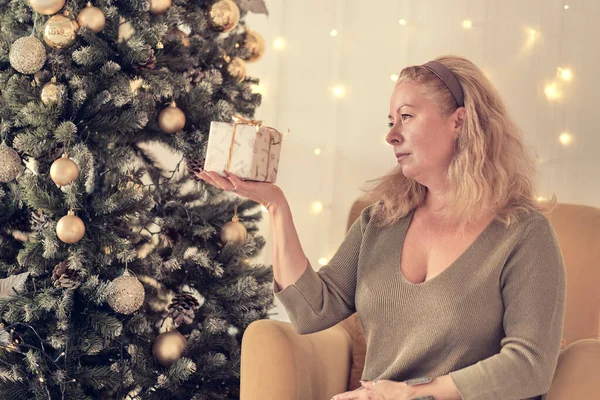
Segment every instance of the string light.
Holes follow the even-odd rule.
[[[572,137],[569,133],[565,132],[564,132],[559,135],[559,141],[565,146],[569,145],[572,141]]]
[[[328,259],[324,257],[320,257],[322,258],[319,258],[318,263],[322,266],[326,265],[328,263]]]
[[[560,67],[559,66],[557,75],[563,80],[566,81],[571,81],[572,79],[573,75],[570,69],[566,68],[562,68]]]
[[[546,96],[549,100],[555,100],[559,98],[560,97],[560,93],[558,90],[556,83],[553,82],[553,83],[546,85],[544,92],[545,92]]]
[[[314,150],[314,154],[318,156],[319,155],[321,154],[321,149],[319,148],[317,148]]]
[[[463,28],[468,29],[472,28],[472,21],[470,20],[464,20],[462,23]]]
[[[407,22],[405,19],[400,19],[399,22],[400,25],[405,26]]]
[[[345,88],[341,85],[336,85],[333,89],[333,93],[335,97],[340,98],[344,97],[345,95]]]
[[[392,74],[390,77],[392,81],[397,81],[399,79],[399,75],[397,74]]]
[[[333,37],[337,36],[338,33],[337,30],[333,29],[330,31],[330,35]]]
[[[279,50],[281,50],[285,48],[286,44],[285,39],[284,39],[280,37],[275,39],[274,38],[273,45],[274,49]]]
[[[564,9],[567,10],[571,7],[568,5],[564,5]]]
[[[323,208],[323,203],[319,201],[312,202],[311,209],[314,214],[318,214],[322,212],[324,207]]]

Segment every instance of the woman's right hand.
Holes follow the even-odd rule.
[[[271,183],[263,182],[245,181],[230,173],[225,171],[227,178],[221,176],[217,173],[213,171],[203,171],[194,175],[216,187],[226,191],[232,191],[235,187],[235,193],[241,196],[254,201],[266,207],[268,211],[272,211],[277,206],[285,201],[285,197],[281,189],[277,186]]]

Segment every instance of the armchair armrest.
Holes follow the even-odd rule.
[[[594,339],[583,339],[572,343],[564,348],[560,354],[557,366],[550,389],[541,399],[545,400],[582,399],[592,399],[600,397],[600,340]]]
[[[348,390],[348,383],[352,353],[352,340],[347,330],[339,324],[325,330],[311,334],[301,335],[296,332],[291,323],[273,320],[257,320],[250,324],[243,335],[241,351],[241,377],[240,396],[241,400],[279,400],[283,399],[296,400],[328,400],[334,395]]]

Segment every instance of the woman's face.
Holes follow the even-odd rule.
[[[447,117],[440,116],[436,105],[421,95],[418,89],[418,84],[411,82],[402,82],[396,86],[390,100],[390,107],[389,122],[390,130],[386,137],[386,141],[393,146],[395,154],[405,176],[415,180],[426,186],[444,177],[453,157],[455,142],[460,132],[464,115],[464,107],[459,108],[451,115]]]

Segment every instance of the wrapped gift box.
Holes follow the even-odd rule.
[[[263,126],[260,121],[246,120],[240,117],[236,117],[236,122],[211,122],[205,163],[203,168],[207,171],[213,171],[223,176],[225,170],[245,180],[275,183],[277,177],[283,134],[271,127]]]

